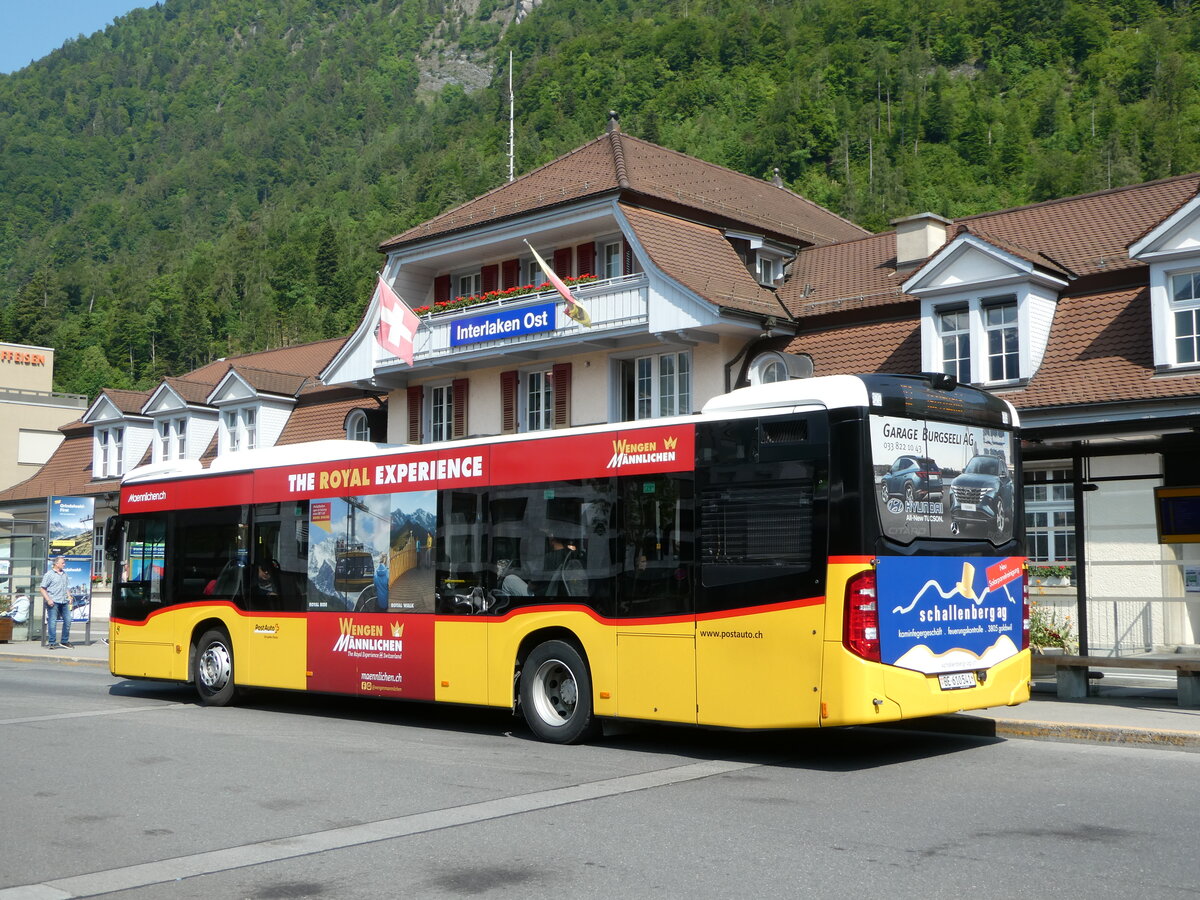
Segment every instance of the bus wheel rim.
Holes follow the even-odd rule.
[[[228,649],[220,643],[213,643],[202,654],[198,668],[199,676],[204,687],[213,691],[218,691],[230,681],[232,669],[232,661]]]
[[[569,721],[574,713],[578,698],[578,691],[574,676],[570,669],[559,660],[548,660],[540,665],[534,675],[533,703],[540,719],[550,725],[561,725]]]

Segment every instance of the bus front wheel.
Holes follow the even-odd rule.
[[[213,629],[205,633],[198,642],[194,660],[194,681],[201,703],[208,706],[226,706],[234,699],[235,691],[232,644],[227,634],[222,631]]]
[[[520,679],[520,697],[523,716],[536,737],[544,741],[565,744],[576,743],[596,735],[601,730],[593,715],[590,675],[581,654],[570,644],[560,641],[548,641],[535,647],[525,662]]]

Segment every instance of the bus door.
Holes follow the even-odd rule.
[[[824,412],[774,419],[746,419],[701,427],[698,451],[699,583],[697,594],[696,651],[698,723],[707,725],[749,728],[809,725],[818,723],[826,560],[828,453]]]
[[[158,678],[181,677],[175,670],[175,633],[169,616],[157,615],[166,605],[164,570],[167,512],[127,518],[124,522],[124,539],[112,604],[114,642],[111,662],[113,674]]]
[[[621,532],[624,538],[624,557],[617,586],[617,608],[619,623],[616,636],[617,672],[616,712],[620,717],[681,722],[696,722],[694,568],[694,481],[691,473],[667,475],[626,476],[620,479]]]

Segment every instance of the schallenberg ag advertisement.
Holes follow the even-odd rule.
[[[876,496],[883,531],[888,537],[906,543],[918,538],[986,538],[999,545],[1012,537],[1015,502],[1013,433],[999,429],[908,418],[872,416],[870,420]]]
[[[881,662],[929,674],[985,669],[1019,652],[1023,617],[1022,558],[963,558],[922,556],[918,557],[880,557],[877,564],[877,577]]]

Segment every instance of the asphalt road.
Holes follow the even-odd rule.
[[[621,727],[589,747],[560,747],[536,743],[507,713],[264,693],[233,709],[200,708],[183,687],[117,680],[95,667],[0,661],[0,742],[5,754],[0,900],[117,894],[129,898],[640,897],[1040,897],[1063,889],[1092,897],[1193,896],[1200,877],[1192,792],[1200,773],[1200,754],[862,729],[800,734],[728,734],[654,727]]]

